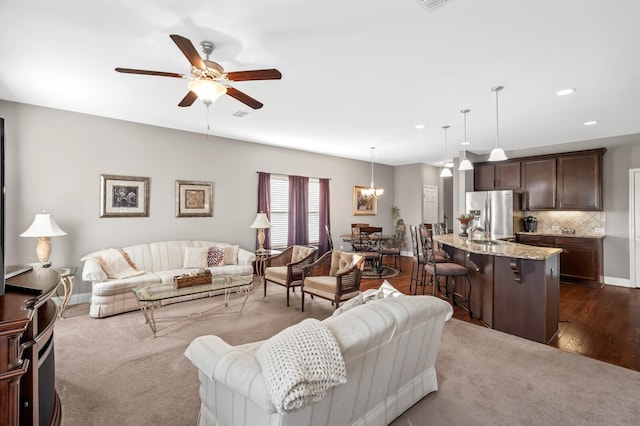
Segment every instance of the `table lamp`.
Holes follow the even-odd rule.
[[[259,247],[258,252],[262,252],[265,250],[263,246],[265,237],[264,229],[272,227],[267,217],[266,213],[258,213],[253,223],[250,227],[258,229],[258,239]]]
[[[51,250],[50,237],[67,235],[57,224],[51,215],[45,212],[36,215],[34,221],[27,230],[20,234],[21,237],[33,237],[37,238],[36,252],[38,259],[42,265],[46,267],[51,265],[48,261]]]

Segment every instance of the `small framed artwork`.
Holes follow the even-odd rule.
[[[115,175],[101,175],[101,191],[100,214],[100,218],[119,217],[149,217],[149,211],[150,178],[146,177],[125,176]]]
[[[353,193],[353,215],[357,216],[362,215],[377,215],[377,199],[374,197],[368,197],[363,194],[363,190],[369,189],[368,187],[362,186],[354,186]]]
[[[213,217],[213,182],[208,182],[186,181],[180,180],[176,182],[176,217]]]

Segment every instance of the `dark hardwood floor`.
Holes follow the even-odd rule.
[[[628,288],[606,285],[602,288],[592,288],[561,284],[560,291],[560,314],[559,333],[549,342],[550,346],[598,360],[634,370],[640,371],[640,289]],[[387,279],[391,284],[405,294],[409,294],[409,285],[412,260],[408,257],[402,257],[402,270],[401,275]],[[485,327],[479,320],[469,318],[468,312],[462,308],[454,306],[454,318]],[[362,279],[361,289],[377,288],[385,279]],[[431,287],[427,287],[427,293],[431,292]],[[385,263],[389,263],[391,259],[385,259]]]

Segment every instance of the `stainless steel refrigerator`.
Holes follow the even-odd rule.
[[[515,233],[521,231],[521,221],[523,214],[521,207],[521,193],[511,190],[495,190],[491,191],[466,192],[466,213],[474,214],[474,219],[470,224],[469,231],[472,226],[482,226],[490,239],[510,238],[515,236]]]

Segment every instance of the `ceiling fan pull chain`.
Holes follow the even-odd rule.
[[[209,108],[212,103],[213,102],[209,100],[205,100],[203,101],[207,109],[207,127],[206,136],[208,139],[210,128],[210,110]]]

